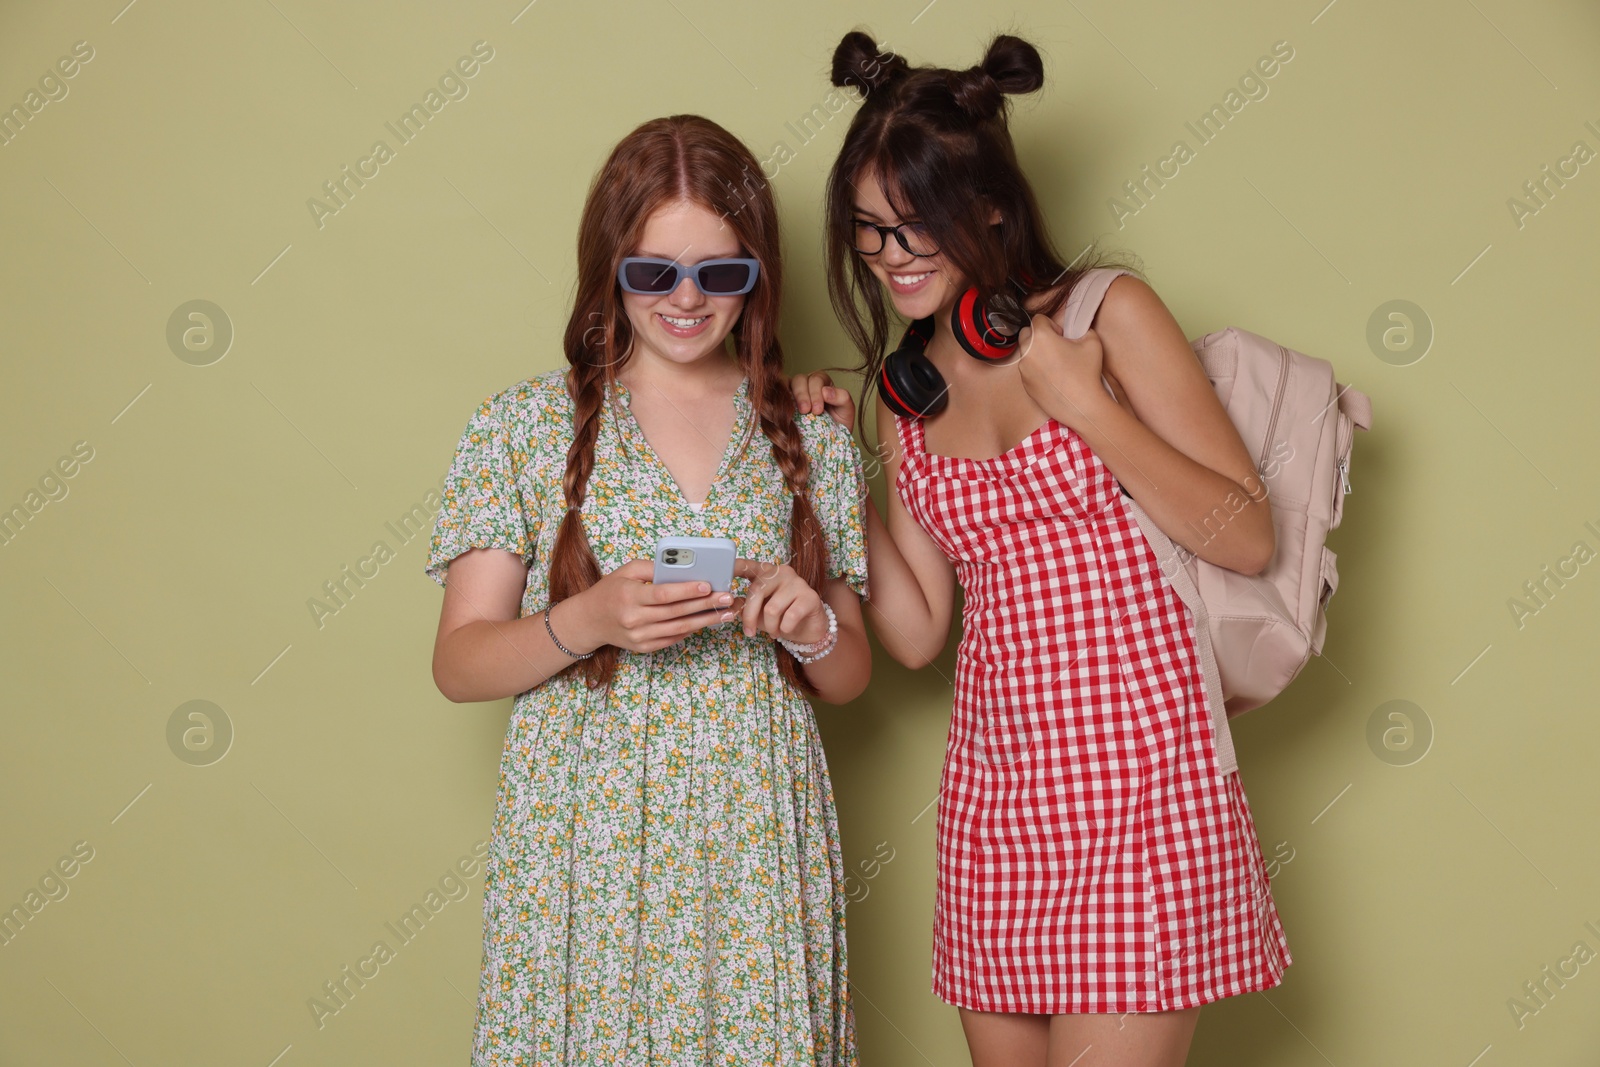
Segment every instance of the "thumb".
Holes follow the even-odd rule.
[[[642,582],[650,581],[654,573],[654,561],[643,559],[632,559],[612,572],[622,578]]]
[[[1017,351],[1024,354],[1030,350],[1034,333],[1032,323],[1022,326],[1016,335]]]

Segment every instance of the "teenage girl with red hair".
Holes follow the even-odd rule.
[[[846,967],[844,874],[829,776],[808,696],[842,704],[862,692],[871,666],[859,601],[867,586],[860,463],[848,431],[822,414],[796,416],[777,338],[781,267],[776,210],[767,187],[737,193],[741,177],[759,165],[743,144],[709,120],[681,115],[644,123],[617,145],[595,179],[578,226],[577,294],[563,341],[569,368],[533,377],[487,398],[470,419],[451,466],[426,571],[446,587],[434,657],[435,681],[452,701],[516,698],[503,753],[485,887],[484,957],[473,1067],[585,1064],[854,1065],[857,1059]],[[733,592],[720,595],[698,582],[652,584],[654,544],[663,535],[732,537],[740,553]]]

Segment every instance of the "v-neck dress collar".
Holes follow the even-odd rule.
[[[654,497],[665,505],[684,508],[697,515],[704,515],[715,502],[729,469],[747,445],[754,431],[753,406],[749,398],[749,377],[744,377],[733,394],[734,414],[733,425],[705,499],[697,504],[689,501],[669,469],[649,441],[631,410],[631,391],[615,378],[609,384],[607,406],[625,447],[636,448],[656,480]]]

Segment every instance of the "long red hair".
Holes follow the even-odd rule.
[[[574,402],[574,430],[563,481],[566,510],[558,530],[549,569],[550,602],[570,597],[600,580],[600,568],[586,534],[582,514],[607,388],[627,358],[633,337],[616,278],[621,258],[635,253],[650,214],[667,204],[687,200],[721,216],[737,235],[746,255],[760,261],[760,276],[731,332],[738,362],[749,380],[748,395],[792,498],[789,565],[819,592],[828,565],[824,534],[809,495],[810,464],[797,423],[777,333],[782,273],[776,206],[757,160],[742,142],[715,123],[698,115],[678,115],[645,122],[616,145],[590,187],[579,226],[577,291],[564,338],[568,388]],[[610,684],[619,660],[620,648],[608,644],[574,666],[592,687]],[[784,677],[809,695],[817,692],[787,650],[777,646],[778,664]]]

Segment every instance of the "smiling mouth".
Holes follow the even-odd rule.
[[[687,339],[699,337],[710,329],[710,321],[713,315],[691,316],[672,316],[657,312],[655,314],[663,330],[670,338]]]
[[[890,273],[889,277],[895,284],[904,287],[915,286],[933,275],[934,271],[926,271],[914,274],[902,274]]]

